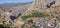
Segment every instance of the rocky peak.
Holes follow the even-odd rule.
[[[48,8],[52,8],[53,6],[53,8],[60,5],[60,1],[59,3],[60,0],[35,0],[31,6],[30,5],[29,9],[38,8],[39,9]]]

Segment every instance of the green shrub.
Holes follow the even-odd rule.
[[[28,22],[32,24],[33,24],[33,20],[29,20]]]
[[[60,23],[60,16],[56,16],[56,17],[59,21]]]
[[[2,24],[0,24],[0,28],[4,28],[4,25]]]
[[[5,28],[10,28],[10,26],[8,25],[6,25]]]
[[[37,26],[33,25],[29,28],[39,28]]]
[[[5,26],[2,24],[0,24],[0,28],[10,28],[10,26],[6,25]]]
[[[20,27],[23,28],[29,28],[24,24]]]

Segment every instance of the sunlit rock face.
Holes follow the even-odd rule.
[[[60,0],[35,0],[31,6],[30,9],[35,8],[42,9],[46,8],[50,8],[55,7],[60,5]]]

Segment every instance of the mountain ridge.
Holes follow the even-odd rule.
[[[24,5],[31,4],[33,2],[22,3],[19,2],[15,3],[8,3],[0,4],[0,7],[5,8],[7,8],[10,7],[8,8],[13,7]]]

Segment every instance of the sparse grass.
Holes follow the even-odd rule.
[[[24,20],[32,16],[28,15],[25,15],[25,16],[20,17]]]
[[[41,13],[35,12],[37,13],[32,13],[32,16],[35,17],[45,17],[50,15],[42,13]]]
[[[33,17],[45,17],[50,15],[42,13],[34,12],[36,13],[32,13],[32,15],[25,15],[21,17],[24,21],[25,20],[28,18]]]

